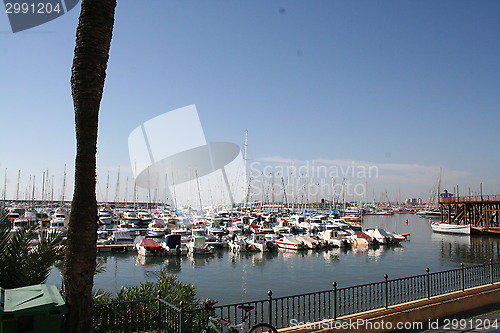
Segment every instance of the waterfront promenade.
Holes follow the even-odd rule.
[[[208,315],[223,318],[234,323],[242,322],[241,306],[251,306],[248,319],[251,326],[263,322],[269,323],[286,333],[331,332],[347,331],[356,332],[382,332],[436,329],[441,323],[435,319],[446,318],[462,313],[468,313],[482,307],[497,304],[500,299],[500,263],[489,262],[489,264],[465,267],[457,269],[424,274],[390,280],[386,274],[384,281],[350,287],[338,288],[334,282],[333,289],[304,294],[276,297],[269,291],[267,299],[215,306],[208,309],[204,307],[192,309],[175,306],[161,299],[142,300],[135,302],[96,304],[95,326],[101,328],[128,327],[134,329],[129,331],[160,329],[169,327],[169,331],[183,333],[192,328],[196,329],[203,326]],[[475,321],[470,323],[471,327],[497,328],[497,322]],[[467,327],[461,322],[444,320],[441,324],[445,329]]]
[[[319,332],[338,332],[342,331],[357,332],[487,332],[497,330],[500,326],[500,284],[496,283],[476,287],[461,291],[454,292],[430,298],[400,304],[393,306],[341,317],[335,320],[330,319],[317,322],[310,322],[280,330],[281,332],[292,333]]]

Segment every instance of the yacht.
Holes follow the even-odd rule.
[[[162,237],[164,236],[166,232],[166,228],[163,220],[159,219],[153,219],[148,225],[147,231],[147,235],[150,237]]]
[[[151,238],[143,238],[140,243],[135,243],[135,247],[138,253],[138,255],[145,256],[159,256],[163,254],[163,247],[159,244],[153,239]]]
[[[171,234],[172,235],[167,235],[164,240],[160,245],[163,247],[165,254],[170,255],[185,255],[188,253],[188,249],[186,245],[181,243],[181,235]]]
[[[213,254],[215,253],[215,249],[214,247],[207,244],[206,239],[204,236],[193,236],[192,240],[191,241],[187,243],[187,248],[188,246],[189,253],[202,255],[209,254]]]
[[[66,234],[67,232],[67,228],[69,220],[65,211],[64,210],[59,208],[55,211],[50,220],[49,228],[48,229],[48,233],[55,233]]]
[[[462,225],[443,223],[434,223],[434,222],[430,224],[433,231],[433,232],[444,233],[453,234],[470,235],[471,231],[471,229],[470,225]]]
[[[307,249],[307,245],[305,245],[303,241],[300,241],[290,234],[283,234],[280,239],[279,238],[276,242],[277,246],[284,249],[297,250]]]
[[[113,219],[111,214],[109,211],[103,210],[99,210],[98,214],[99,224],[104,225],[109,225],[111,224]]]
[[[247,242],[251,245],[257,250],[261,252],[268,252],[277,250],[277,246],[275,242],[268,239],[267,234],[261,233],[253,233],[247,240]]]
[[[229,241],[228,244],[231,252],[251,252],[256,250],[256,248],[249,242],[247,240],[244,236],[239,236],[235,234]]]

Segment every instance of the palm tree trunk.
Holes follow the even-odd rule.
[[[92,297],[93,279],[96,263],[97,204],[95,191],[96,187],[96,158],[98,123],[98,116],[105,78],[114,21],[114,12],[116,5],[116,0],[83,0],[76,36],[76,43],[73,62],[71,82],[74,105],[77,146],[75,165],[75,185],[70,217],[64,267],[64,284],[67,304],[69,312],[66,321],[66,332],[93,332],[92,311]]]

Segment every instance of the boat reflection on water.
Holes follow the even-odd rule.
[[[136,262],[145,269],[150,270],[148,269],[156,270],[159,268],[164,268],[170,273],[175,274],[180,272],[182,267],[181,262],[187,258],[178,256],[166,257],[148,257],[139,255],[135,257]]]
[[[498,262],[500,251],[499,237],[478,236],[441,234],[433,233],[432,236],[432,242],[439,242],[440,248],[441,260],[445,262],[470,264],[484,263],[484,258],[488,258]]]
[[[324,251],[320,252],[320,253],[326,261],[336,261],[340,260],[340,257],[341,253],[346,253],[347,249],[345,248],[333,248],[326,251]]]
[[[403,252],[405,249],[403,245],[401,244],[387,244],[385,245],[376,245],[368,248],[367,255],[370,257],[376,258],[377,259],[385,255],[389,252]]]
[[[198,268],[203,267],[209,262],[215,258],[217,257],[212,254],[204,255],[193,255],[192,253],[188,253],[187,258],[191,264],[192,268]]]
[[[135,257],[136,263],[137,263],[141,266],[146,268],[149,267],[154,267],[162,264],[165,258],[160,256],[148,256],[136,255]]]
[[[232,263],[244,262],[250,260],[253,266],[261,266],[267,263],[270,264],[270,261],[278,256],[278,251],[266,252],[236,252],[228,251],[227,253]]]

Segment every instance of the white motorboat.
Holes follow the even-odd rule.
[[[362,222],[362,215],[360,214],[348,214],[340,218],[346,222],[355,222],[359,223]]]
[[[50,221],[50,224],[48,229],[48,233],[56,233],[63,234],[63,235],[67,233],[67,228],[69,219],[68,218],[65,211],[62,209],[57,209],[54,213]]]
[[[229,240],[228,244],[231,252],[251,252],[256,250],[254,246],[248,242],[244,236],[235,235]]]
[[[211,254],[215,253],[215,249],[214,247],[207,244],[206,239],[204,236],[193,236],[192,240],[191,241],[187,243],[187,248],[188,246],[189,253],[196,254],[204,255],[205,254]]]
[[[126,210],[128,211],[123,212],[123,220],[128,223],[135,224],[139,221],[139,218],[136,211],[130,210]]]
[[[131,220],[126,220],[124,219],[120,221],[120,222],[117,226],[117,231],[125,231],[129,232],[135,231],[136,224],[129,222]]]
[[[349,241],[346,237],[344,231],[333,229],[328,229],[330,230],[325,230],[319,233],[318,232],[318,237],[324,241],[328,245],[326,246],[337,247],[342,247],[349,246],[351,245]]]
[[[304,242],[297,240],[293,235],[289,234],[283,234],[280,239],[279,238],[276,242],[277,246],[281,248],[295,250],[307,249],[307,247],[304,243]]]
[[[351,244],[354,246],[367,246],[373,244],[373,238],[365,233],[361,231],[351,231],[350,233],[347,237],[351,240]]]
[[[302,241],[307,248],[317,250],[325,247],[325,243],[309,235],[302,235],[298,236],[295,236],[295,237],[298,241]]]
[[[441,211],[438,209],[424,209],[417,211],[416,214],[423,217],[440,217],[441,215]]]
[[[377,228],[373,228],[365,230],[365,233],[375,239],[377,243],[382,244],[389,244],[393,243],[393,237],[388,234],[384,229],[376,227]]]
[[[111,244],[112,240],[108,231],[103,229],[99,229],[97,232],[97,245],[106,245]]]
[[[140,243],[136,243],[135,246],[138,253],[138,255],[145,256],[159,256],[163,254],[163,247],[154,240],[155,239],[149,238],[143,238]]]
[[[259,233],[255,233],[251,235],[251,237],[247,239],[247,242],[252,245],[255,249],[261,252],[268,252],[277,250],[277,246],[275,242],[268,239],[269,234]]]
[[[408,240],[408,238],[409,234],[402,234],[386,231],[392,238],[393,243],[397,244],[401,242],[402,241]]]
[[[139,211],[137,215],[138,219],[138,220],[136,223],[141,226],[147,226],[153,219],[150,213],[145,211]]]
[[[337,229],[345,229],[350,228],[350,225],[344,221],[340,219],[331,219],[327,220],[324,226],[325,231],[326,230]]]
[[[273,229],[274,233],[278,234],[281,233],[290,233],[292,228],[292,226],[290,225],[288,220],[284,219],[280,219],[278,225],[274,226]]]
[[[443,223],[431,223],[431,227],[434,232],[445,233],[453,234],[470,235],[471,231],[471,229],[470,225],[462,225]]]
[[[24,229],[29,226],[30,223],[28,219],[24,218],[18,218],[12,221],[12,231],[20,231]]]
[[[132,244],[135,242],[134,241],[131,235],[128,231],[114,231],[112,235],[111,236],[111,243],[114,244]]]
[[[188,249],[186,245],[181,243],[181,235],[177,234],[170,234],[172,235],[167,235],[164,240],[160,245],[163,247],[165,254],[170,255],[185,255],[188,253]]]
[[[165,235],[166,231],[164,221],[160,219],[153,219],[153,221],[148,224],[147,232],[147,236],[152,237],[162,237]]]
[[[99,224],[104,225],[109,225],[111,224],[113,219],[111,214],[109,211],[103,210],[99,210],[98,214]]]

